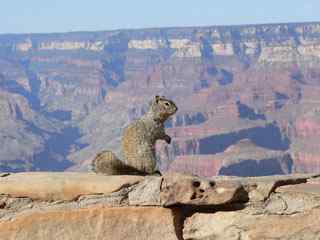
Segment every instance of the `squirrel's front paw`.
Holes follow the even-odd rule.
[[[166,135],[164,139],[169,145],[171,142],[171,137],[167,135]]]

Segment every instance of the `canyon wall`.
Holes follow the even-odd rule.
[[[319,149],[320,113],[319,103],[320,77],[320,23],[292,23],[237,26],[225,26],[123,30],[99,32],[75,32],[67,33],[0,35],[0,141],[1,145],[0,170],[4,171],[87,170],[90,162],[99,151],[110,148],[120,156],[119,141],[124,127],[146,111],[151,100],[157,94],[164,95],[178,103],[179,111],[167,124],[167,130],[173,139],[172,144],[159,143],[157,147],[159,166],[162,171],[177,171],[209,176],[220,174],[245,176],[320,171]]]

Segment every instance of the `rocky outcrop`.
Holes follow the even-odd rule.
[[[267,217],[255,214],[254,210],[251,212],[246,211],[217,213],[209,215],[210,214],[196,214],[188,219],[184,229],[184,239],[230,239],[230,240],[243,238],[252,240],[265,239],[318,239],[320,231],[319,224],[316,223],[320,213],[319,209],[316,208],[305,213],[298,213],[292,216],[280,215],[271,215]]]
[[[30,239],[151,239],[236,239],[243,238],[248,240],[277,238],[282,239],[318,239],[320,232],[318,221],[320,216],[319,207],[319,196],[320,175],[290,175],[248,178],[222,176],[209,179],[205,179],[194,176],[174,173],[162,176],[108,176],[84,173],[32,173],[6,174],[0,174],[0,239],[15,239],[19,240]]]
[[[1,239],[15,239],[19,240],[26,239],[90,239],[142,239],[144,240],[161,238],[163,239],[174,240],[178,239],[176,233],[176,228],[182,227],[174,221],[179,221],[177,212],[169,209],[149,207],[140,208],[138,207],[133,208],[128,207],[116,208],[98,208],[93,208],[74,210],[58,210],[46,212],[29,214],[18,218],[10,222],[0,223],[1,229],[3,230],[0,234]]]
[[[218,175],[252,176],[252,172],[256,175],[264,175],[287,174],[291,173],[293,162],[290,154],[277,150],[271,150],[258,146],[248,139],[243,139],[229,147],[224,152],[208,155],[197,155],[177,157],[175,161],[169,166],[169,171],[176,171],[196,174],[208,177]]]
[[[319,185],[306,183],[283,182],[284,186],[280,186],[272,188],[267,187],[269,190],[267,195],[259,200],[252,194],[246,207],[237,211],[219,211],[212,214],[196,213],[187,219],[184,223],[183,235],[185,239],[276,239],[318,239],[320,236],[320,229],[319,224],[315,222],[319,214]],[[259,186],[263,185],[268,186],[272,182],[277,182],[276,177],[270,177],[267,182],[261,183],[259,178],[254,179],[251,183]]]
[[[0,180],[0,192],[15,197],[27,197],[36,200],[49,201],[59,201],[57,200],[70,201],[76,199],[83,195],[98,194],[109,194],[117,191],[126,186],[136,184],[144,178],[137,176],[128,177],[124,176],[110,176],[106,179],[107,177],[94,174],[80,173],[57,173],[36,172],[32,173],[18,173],[13,175],[9,175]],[[107,179],[108,184],[105,183]]]

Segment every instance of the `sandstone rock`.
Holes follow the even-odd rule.
[[[320,214],[320,209],[314,209],[304,213],[296,214],[291,216],[281,215],[260,215],[248,214],[241,211],[235,212],[219,212],[211,214],[204,214],[198,213],[187,219],[184,226],[183,233],[184,239],[189,240],[205,239],[208,240],[231,240],[244,239],[249,240],[272,239],[282,239],[286,240],[297,239],[320,239],[320,225],[318,221]]]
[[[163,180],[162,177],[158,177],[150,176],[151,177],[147,177],[141,182],[131,191],[130,191],[128,196],[129,198],[129,204],[131,205],[146,206],[160,206],[160,193],[161,185]]]
[[[36,213],[19,217],[11,221],[4,221],[0,222],[0,239],[5,240],[9,240],[13,239],[18,240],[44,240],[63,240],[67,239],[74,240],[89,240],[116,239],[131,240],[129,239],[154,240],[162,239],[165,240],[175,240],[180,239],[177,229],[181,229],[180,222],[180,215],[178,210],[174,210],[159,208],[143,207],[145,208],[94,208],[66,211],[55,211]]]
[[[261,177],[238,178],[231,179],[231,181],[237,181],[242,183],[245,187],[249,193],[249,199],[253,202],[266,200],[273,191],[279,187],[285,185],[293,185],[306,182],[313,177],[317,176],[317,174],[292,174],[290,175],[277,175]]]
[[[248,178],[243,178],[227,176],[220,176],[210,179],[203,179],[195,176],[179,174],[168,174],[160,177],[156,176],[108,176],[86,173],[21,173],[0,177],[0,239],[6,240],[13,239],[17,240],[32,239],[94,239],[191,239],[224,239],[244,239],[248,240],[269,239],[283,239],[288,240],[297,239],[320,239],[320,225],[318,221],[320,216],[319,185],[317,174],[298,174],[286,176],[275,176]]]
[[[272,194],[269,198],[264,204],[264,206],[261,212],[265,214],[269,214],[288,215],[306,212],[312,209],[320,206],[319,196],[315,196],[303,193],[299,191],[295,192],[284,192],[280,193]]]
[[[82,195],[97,194],[108,194],[119,190],[124,187],[128,187],[137,183],[144,178],[140,176],[109,176],[99,175],[92,173],[76,173],[68,172],[64,173],[52,172],[48,173],[42,172],[33,172],[31,173],[21,173],[13,174],[3,178],[0,178],[0,194],[7,194],[14,197],[28,197],[32,199],[37,199],[47,201],[66,200],[68,201],[76,199]]]
[[[157,49],[165,47],[166,45],[165,41],[161,40],[141,40],[143,41],[135,40],[130,40],[128,43],[128,48],[131,49],[131,48],[136,49]]]
[[[294,185],[288,185],[277,188],[276,191],[277,192],[283,193],[284,192],[296,193],[311,194],[315,195],[320,196],[320,181],[319,183],[315,183],[309,182],[310,183],[305,183]]]
[[[320,192],[320,184],[302,183],[303,184],[291,185],[287,185],[277,188],[274,194],[272,194],[265,204],[265,209],[267,213],[274,214],[288,214],[301,213],[320,206],[320,200],[319,202]]]
[[[22,197],[13,198],[6,196],[1,197],[0,195],[0,200],[2,207],[0,207],[1,210],[1,208],[3,209],[18,210],[31,204],[32,202],[32,200],[28,198]]]
[[[307,182],[312,184],[316,183],[314,184],[320,184],[320,177],[316,177],[308,179],[308,181]]]
[[[197,213],[186,219],[183,232],[184,239],[213,239],[217,240],[221,239],[244,239],[248,240],[269,239],[320,239],[320,225],[314,222],[320,215],[319,187],[318,184],[304,183],[298,183],[306,181],[316,175],[297,174],[286,176],[274,176],[250,178],[229,178],[229,181],[238,181],[246,185],[249,192],[250,200],[241,210],[235,211],[218,212],[205,214],[203,213]],[[257,200],[261,204],[256,204]]]
[[[241,201],[245,195],[242,185],[236,182],[218,181],[217,182],[199,178],[195,176],[178,174],[168,174],[163,177],[163,183],[162,183],[160,196],[161,200],[161,204],[164,206],[169,206],[182,204],[191,205],[205,206],[212,205],[220,205],[230,203],[238,200]]]
[[[84,195],[78,198],[77,204],[79,204],[79,207],[83,208],[95,205],[99,205],[101,207],[112,207],[129,206],[128,194],[132,191],[133,186],[129,186],[131,187],[126,187],[121,189],[121,190],[108,194],[104,194]]]
[[[38,50],[76,50],[83,49],[91,51],[95,51],[99,52],[103,50],[104,44],[103,46],[103,42],[99,41],[93,42],[87,41],[89,42],[69,41],[55,41],[51,42],[44,42],[39,45]],[[29,48],[25,50],[24,51],[31,49]],[[24,50],[22,49],[18,49],[22,51]]]

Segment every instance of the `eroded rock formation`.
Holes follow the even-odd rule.
[[[207,177],[223,172],[234,175],[239,173],[234,171],[244,159],[248,171],[239,175],[263,175],[267,173],[283,173],[320,171],[319,129],[320,23],[296,23],[291,24],[271,24],[240,26],[223,26],[110,31],[102,32],[80,32],[53,34],[0,35],[0,142],[1,146],[0,167],[1,171],[52,170],[85,170],[95,154],[109,148],[119,154],[119,139],[124,126],[144,113],[150,100],[156,94],[164,95],[178,103],[179,111],[167,126],[173,139],[172,146],[159,145],[159,165],[164,172],[172,168],[176,171],[196,173]],[[242,152],[242,158],[228,163],[229,148],[248,138],[256,147],[255,158]],[[279,151],[276,158],[264,158],[272,151]],[[268,172],[263,172],[261,165],[268,167]]]

